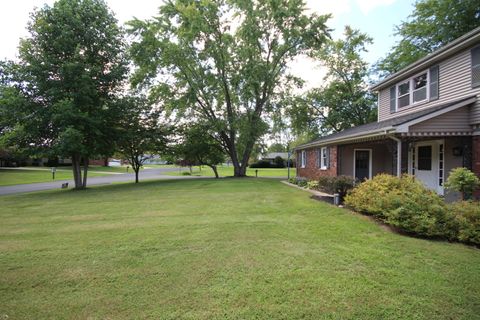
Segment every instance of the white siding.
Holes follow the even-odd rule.
[[[379,91],[379,121],[384,120],[425,109],[437,105],[464,98],[471,95],[480,95],[480,86],[472,89],[471,82],[471,63],[470,48],[457,54],[444,61],[439,63],[439,99],[434,101],[428,102],[421,104],[404,108],[394,113],[390,113],[389,98],[389,87]],[[470,109],[469,124],[480,124],[480,101],[477,101],[475,105]]]

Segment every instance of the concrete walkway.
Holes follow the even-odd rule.
[[[53,182],[37,183],[6,186],[0,186],[0,195],[14,194],[48,190],[60,189],[62,184],[68,182],[71,189],[74,185],[73,180],[57,180]],[[187,179],[204,178],[206,177],[183,176],[173,176],[165,175],[166,172],[178,171],[178,168],[160,168],[156,169],[146,169],[139,172],[139,181],[166,179],[172,180],[173,179]],[[87,186],[101,185],[105,185],[118,182],[134,182],[135,178],[135,173],[126,173],[124,174],[120,174],[98,177],[94,177],[88,178]]]

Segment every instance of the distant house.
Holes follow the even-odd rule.
[[[288,153],[286,152],[272,152],[267,154],[261,158],[261,160],[271,162],[269,163],[274,164],[274,160],[276,157],[280,157],[284,160],[287,161],[288,157]]]
[[[360,180],[367,179],[379,173],[387,173],[399,176],[405,172],[413,175],[431,189],[442,195],[444,194],[444,184],[451,169],[458,167],[467,167],[480,176],[480,28],[477,28],[425,57],[417,61],[373,86],[372,90],[378,94],[378,121],[344,130],[296,147],[298,176],[313,179],[323,176],[350,175]]]

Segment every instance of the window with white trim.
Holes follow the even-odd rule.
[[[320,167],[322,170],[326,170],[328,167],[328,152],[327,147],[322,147],[321,149],[320,156],[321,154],[320,163]]]
[[[301,152],[301,168],[305,168],[306,166],[306,152],[307,151],[303,150]]]
[[[430,100],[438,99],[438,65],[437,65],[414,76],[395,85],[390,88],[390,112],[392,113],[406,107]]]

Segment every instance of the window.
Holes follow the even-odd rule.
[[[306,166],[306,153],[304,149],[302,152],[301,150],[301,168],[305,168]]]
[[[399,108],[407,106],[410,104],[410,80],[406,82],[402,83],[397,86],[398,94],[398,102],[397,104]]]
[[[471,67],[472,77],[472,87],[475,87],[480,86],[480,46],[477,47],[471,50],[471,63],[472,69]]]
[[[427,74],[426,72],[422,74],[413,78],[413,103],[419,102],[427,99]]]
[[[320,152],[321,158],[321,163],[320,168],[324,170],[328,168],[328,151],[327,147],[322,147],[321,150],[321,154]]]
[[[316,167],[319,168],[321,167],[321,149],[317,149],[316,152]]]
[[[422,170],[429,171],[432,169],[432,146],[419,146],[418,149],[418,156],[417,154],[418,162],[418,170]]]
[[[437,65],[428,70],[414,76],[409,79],[397,84],[397,85],[390,88],[390,112],[393,113],[402,108],[425,101],[438,99],[439,68]],[[480,83],[480,62],[479,63],[479,85]],[[480,55],[478,60],[480,61]]]

